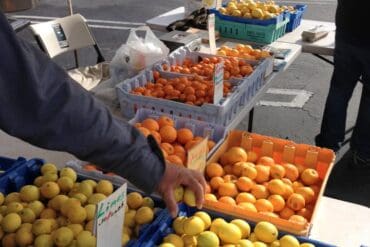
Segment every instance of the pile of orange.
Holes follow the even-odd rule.
[[[217,163],[211,163],[206,166],[205,174],[209,186],[208,191],[205,197],[207,201],[216,201],[227,204],[240,207],[246,210],[284,219],[302,224],[310,220],[312,213],[320,188],[322,182],[316,170],[311,168],[305,168],[304,166],[287,163],[278,164],[270,157],[264,156],[258,157],[256,153],[251,151],[247,152],[240,147],[233,147],[222,154]]]
[[[140,123],[135,123],[135,127],[145,136],[152,135],[160,146],[163,153],[165,159],[170,163],[177,165],[185,166],[187,161],[187,152],[192,148],[201,142],[204,138],[199,136],[195,136],[191,130],[187,128],[182,128],[176,129],[175,124],[173,119],[167,116],[163,115],[158,118],[159,119],[148,118],[144,120]],[[208,140],[208,150],[210,150],[215,146],[215,142],[211,140]]]
[[[223,46],[217,51],[217,55],[224,56],[236,57],[251,60],[258,60],[266,58],[271,56],[269,51],[265,50],[255,49],[253,49],[253,47],[249,45],[237,44],[234,49],[227,46]]]
[[[232,77],[241,78],[249,75],[253,72],[253,68],[250,64],[243,60],[234,57],[230,58],[215,57],[206,58],[205,56],[199,63],[193,63],[191,59],[185,58],[182,65],[174,65],[169,67],[165,64],[161,67],[166,71],[168,71],[185,74],[194,74],[205,77],[209,80],[212,80],[214,72],[215,64],[222,62],[224,63],[224,79],[227,80]]]
[[[132,90],[131,93],[137,95],[141,95],[153,97],[179,101],[187,104],[200,106],[205,103],[213,103],[214,88],[214,84],[212,80],[206,80],[200,76],[187,77],[183,77],[168,79],[160,77],[158,70],[153,72],[155,83],[149,82],[143,87],[138,87]],[[224,80],[223,87],[224,98],[229,94],[232,89],[232,84]]]

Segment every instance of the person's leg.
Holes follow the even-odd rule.
[[[361,50],[357,53],[362,57],[362,68],[363,72],[362,79],[363,86],[360,104],[358,115],[355,127],[352,135],[351,142],[351,148],[354,152],[355,158],[355,162],[365,164],[370,166],[370,48],[366,51]]]
[[[360,64],[353,51],[354,47],[342,41],[337,39],[334,55],[334,71],[332,77],[328,96],[326,102],[320,133],[315,139],[316,145],[333,149],[335,151],[339,150],[340,146],[344,139],[348,104],[361,73]]]

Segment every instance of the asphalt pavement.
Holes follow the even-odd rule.
[[[323,111],[333,67],[310,54],[302,54],[286,71],[278,75],[274,81],[272,87],[282,89],[295,89],[304,90],[312,93],[312,97],[300,108],[261,106],[255,108],[254,126],[253,131],[259,133],[289,139],[301,143],[314,144],[314,137],[319,131]],[[169,1],[159,0],[154,1],[136,0],[127,0],[123,1],[115,0],[79,0],[73,1],[73,9],[75,13],[79,13],[89,20],[89,24],[93,25],[92,29],[97,41],[102,49],[103,54],[107,60],[111,60],[117,49],[126,41],[130,29],[144,24],[146,20],[162,13],[183,5],[184,1],[174,0]],[[33,147],[1,132],[0,141],[2,148],[1,155],[14,157],[18,156],[33,157],[42,157],[59,165],[63,165],[65,161],[69,160],[74,157],[64,153],[49,151]],[[34,9],[16,13],[28,17],[33,21],[38,22],[68,15],[67,1],[53,0],[43,0],[38,7]],[[275,1],[292,5],[303,3],[309,5],[303,18],[325,21],[334,21],[336,5],[336,0],[307,0],[303,1]],[[360,86],[355,91],[348,110],[348,128],[352,127],[355,123],[360,94]],[[64,57],[56,61],[68,67],[73,65],[71,57]],[[33,41],[33,37],[27,29],[18,34],[23,38]],[[83,63],[95,58],[87,51],[81,58]],[[247,129],[248,119],[244,119],[237,128],[242,129]],[[346,199],[364,204],[363,200],[356,200],[356,198],[342,197]],[[357,175],[353,175],[347,181],[355,180]],[[369,191],[366,198],[370,198]],[[336,191],[339,196],[342,192]],[[369,183],[367,178],[365,186]],[[335,179],[330,182],[335,184]],[[345,166],[337,166],[341,169]],[[338,186],[329,185],[334,188]]]

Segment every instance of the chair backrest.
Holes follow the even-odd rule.
[[[46,22],[30,25],[30,27],[41,49],[45,52],[52,58],[68,51],[73,51],[82,48],[90,46],[94,47],[98,55],[98,62],[105,61],[92,34],[91,33],[84,17],[79,14],[75,14],[70,16],[65,17]]]

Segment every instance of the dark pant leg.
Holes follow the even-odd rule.
[[[358,50],[358,54],[361,58],[362,68],[361,66],[363,72],[362,76],[362,80],[363,86],[360,104],[359,110],[355,127],[352,135],[351,142],[351,149],[357,152],[360,157],[366,159],[370,159],[370,48]]]
[[[326,103],[320,133],[315,140],[317,145],[323,147],[327,147],[337,151],[340,147],[341,142],[343,142],[345,134],[345,128],[348,104],[361,73],[360,64],[356,56],[355,47],[352,46],[337,38],[334,54],[334,70],[331,81],[329,92]]]

